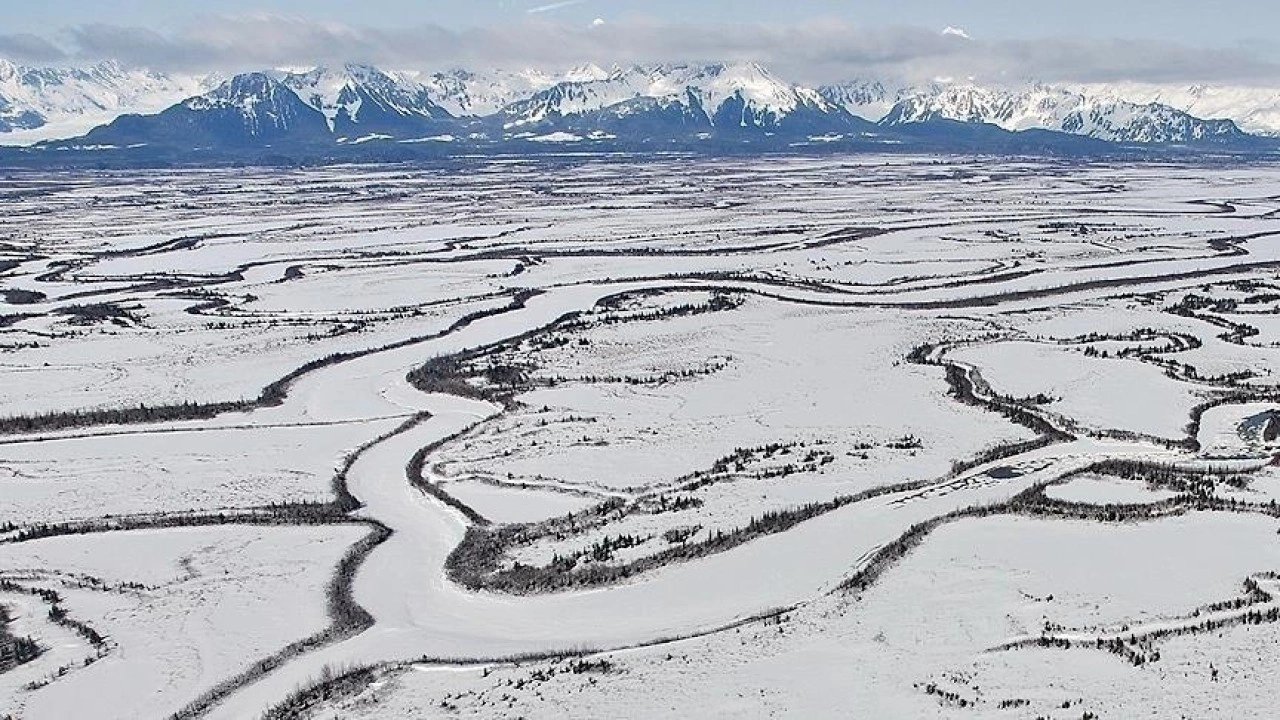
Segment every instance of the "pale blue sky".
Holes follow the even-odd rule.
[[[637,16],[672,22],[703,22],[794,23],[834,17],[857,25],[959,26],[975,37],[994,39],[1047,37],[1138,38],[1161,40],[1202,47],[1234,47],[1255,43],[1261,51],[1275,44],[1267,36],[1280,26],[1280,3],[1273,0],[1239,0],[1220,7],[1201,2],[1171,0],[879,0],[584,0],[538,14],[568,22],[588,22],[597,17],[618,21]],[[362,25],[387,27],[429,23],[452,27],[503,24],[527,18],[529,9],[560,4],[554,0],[212,0],[204,2],[173,0],[41,0],[5,3],[3,30],[47,35],[64,26],[97,22],[165,29],[187,24],[203,14],[281,13]]]
[[[1223,8],[1177,0],[701,0],[133,0],[21,0],[4,8],[0,25],[0,56],[28,63],[77,63],[104,58],[164,70],[233,70],[357,61],[404,69],[459,67],[563,66],[567,64],[729,60],[758,60],[803,81],[830,81],[860,76],[1030,78],[1045,80],[1280,83],[1280,45],[1267,36],[1280,26],[1280,1],[1238,0]],[[965,34],[941,34],[948,27],[962,28]]]

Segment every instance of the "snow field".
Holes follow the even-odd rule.
[[[111,648],[102,659],[81,668],[82,655],[70,657],[71,671],[34,691],[22,690],[23,675],[3,676],[5,712],[18,712],[24,718],[62,718],[90,713],[103,718],[161,717],[175,711],[217,681],[248,667],[251,663],[327,626],[323,589],[339,556],[367,531],[360,527],[284,528],[229,526],[217,528],[150,530],[52,538],[23,544],[0,546],[0,573],[8,574],[38,567],[40,578],[30,584],[51,587],[64,596],[67,612],[106,635]],[[63,586],[52,573],[92,576],[107,584],[136,583],[141,586],[108,591]],[[282,602],[291,610],[279,613]],[[51,636],[49,642],[66,642]]]
[[[327,499],[341,458],[364,445],[345,478],[363,517],[393,531],[354,570],[352,594],[374,621],[368,630],[298,656],[218,702],[209,718],[253,718],[331,669],[442,658],[469,660],[600,647],[611,666],[486,663],[487,674],[445,660],[391,675],[351,706],[335,700],[320,716],[394,717],[441,711],[476,717],[731,716],[1009,717],[1182,709],[1208,689],[1197,680],[1182,694],[1164,666],[1137,670],[1104,649],[987,651],[1055,624],[1075,633],[1110,632],[1117,623],[1180,623],[1195,609],[1242,596],[1244,578],[1275,569],[1275,520],[1254,515],[1194,513],[1136,524],[1000,517],[955,521],[934,531],[855,600],[838,586],[914,526],[965,508],[995,506],[1102,459],[1260,467],[1274,450],[1263,429],[1274,404],[1262,391],[1204,413],[1197,452],[1154,442],[1182,439],[1196,404],[1245,389],[1114,354],[1193,340],[1202,347],[1154,354],[1210,375],[1251,368],[1255,387],[1270,383],[1267,332],[1232,343],[1222,322],[1267,324],[1264,281],[1276,256],[1271,231],[1270,169],[1076,167],[1020,162],[859,157],[828,160],[601,162],[468,161],[466,171],[389,168],[101,174],[16,197],[0,227],[15,243],[3,288],[46,292],[45,300],[0,296],[0,396],[12,414],[253,397],[268,383],[327,353],[382,349],[298,377],[281,404],[202,420],[66,430],[0,438],[0,481],[17,524]],[[288,643],[324,628],[324,583],[363,528],[232,527],[69,536],[0,547],[0,568],[59,585],[69,612],[103,630],[114,645],[103,659],[18,698],[24,718],[83,714],[86,699],[109,698],[122,717],[162,717]],[[608,584],[524,595],[472,590],[451,580],[444,563],[479,515],[498,523],[537,523],[617,498],[638,508],[585,533],[522,545],[502,561],[540,564],[623,534],[650,538],[599,562],[630,563],[672,544],[666,532],[699,526],[684,543],[740,527],[761,514],[915,481],[923,484],[846,504],[776,533]],[[1076,434],[953,474],[953,463],[1035,435],[1029,428],[950,395],[944,367],[907,361],[926,342],[936,347],[929,360],[975,366],[993,389]],[[427,361],[528,334],[518,345],[468,362],[527,370],[514,404],[419,392],[405,376]],[[1097,504],[1167,499],[1139,483],[1086,474],[1047,489],[1050,498]],[[44,634],[57,648],[22,671],[46,675],[88,649],[25,605],[15,630]],[[1176,638],[1177,671],[1192,674],[1199,657],[1235,658],[1242,643],[1224,633]],[[1269,468],[1241,487],[1219,484],[1214,496],[1263,504],[1278,492]],[[68,585],[61,571],[145,585],[128,593]],[[542,290],[524,304],[429,339],[471,313],[505,308],[519,289]],[[1072,685],[1016,670],[1050,652]],[[405,464],[426,446],[425,480],[452,498],[410,486]],[[730,297],[734,308],[640,320],[639,316]],[[1063,344],[1085,334],[1120,335],[1151,327],[1156,337]],[[1258,686],[1243,660],[1229,660],[1244,693]],[[584,331],[544,328],[571,313],[591,323]],[[653,293],[610,310],[600,300],[635,291]],[[659,498],[697,500],[655,513]],[[783,606],[782,620],[743,621]]]

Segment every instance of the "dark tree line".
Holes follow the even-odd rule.
[[[425,336],[406,339],[383,347],[349,352],[333,353],[308,362],[266,386],[256,399],[201,403],[192,402],[158,405],[139,404],[135,407],[44,413],[0,418],[0,434],[44,432],[107,425],[123,425],[190,420],[205,420],[228,412],[244,412],[261,408],[278,406],[284,402],[291,386],[303,376],[333,365],[377,353],[401,348],[438,338],[458,331],[479,320],[522,308],[537,291],[523,291],[516,294],[508,305],[473,312],[461,318],[442,331]]]
[[[22,527],[8,542],[22,542],[57,536],[92,534],[102,532],[162,528],[198,527],[221,525],[322,525],[348,522],[345,512],[332,503],[273,503],[268,505],[236,511],[178,513],[169,515],[126,516],[68,523],[40,523]]]
[[[939,344],[926,344],[915,347],[906,357],[908,362],[920,365],[944,367],[949,394],[960,403],[985,409],[999,414],[1014,423],[1031,430],[1051,443],[1074,440],[1074,436],[1054,425],[1033,409],[1039,398],[1019,399],[1000,395],[994,392],[978,372],[949,361],[934,359],[934,355],[943,346]]]
[[[574,341],[569,336],[596,326],[637,321],[647,321],[735,309],[743,303],[741,297],[716,290],[706,303],[681,305],[628,315],[611,315],[588,312],[570,312],[550,324],[487,346],[430,359],[408,374],[407,379],[418,390],[429,393],[436,392],[499,403],[509,410],[517,406],[516,396],[537,386],[549,386],[559,382],[611,382],[638,385],[661,384],[713,373],[724,368],[718,363],[707,367],[668,372],[655,377],[615,376],[534,380],[535,364],[512,357],[527,358],[534,350],[549,350],[571,345]],[[604,298],[597,303],[597,309],[615,310],[628,300],[649,295],[660,295],[668,291],[660,289],[621,294]],[[588,338],[578,337],[577,345],[590,345]]]
[[[8,631],[8,627],[12,620],[7,606],[0,605],[0,673],[4,673],[17,666],[35,659],[42,653],[42,649],[36,641],[29,637],[12,635]]]
[[[91,664],[106,654],[109,649],[107,639],[90,625],[71,616],[62,605],[63,598],[57,591],[47,588],[25,585],[6,578],[0,578],[0,592],[19,593],[36,597],[49,606],[47,613],[48,621],[68,629],[85,639],[97,653],[84,659],[83,665]],[[36,658],[44,650],[29,638],[14,638],[5,631],[10,618],[6,609],[0,605],[0,672]],[[73,666],[65,666],[58,669],[53,677],[27,684],[27,689],[35,689],[44,685],[68,671]],[[10,664],[6,668],[5,661],[6,656]]]
[[[294,658],[318,648],[356,635],[373,625],[373,618],[355,602],[352,587],[356,571],[371,552],[391,535],[390,529],[378,522],[365,522],[373,530],[349,549],[342,559],[327,588],[328,611],[331,625],[318,633],[294,642],[277,652],[254,663],[243,672],[216,685],[176,713],[169,716],[169,720],[194,720],[241,688],[259,679]],[[335,689],[340,676],[323,678],[316,687]],[[273,714],[282,707],[291,707],[292,699],[263,717],[299,717],[294,714]],[[373,673],[372,668],[357,672]]]

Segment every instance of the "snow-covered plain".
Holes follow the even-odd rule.
[[[750,717],[1105,717],[1248,709],[1275,666],[1276,476],[1280,397],[1275,390],[1280,173],[1270,169],[910,158],[695,160],[673,157],[640,163],[578,159],[464,161],[457,167],[13,175],[0,182],[0,388],[0,601],[12,620],[0,635],[32,636],[44,654],[0,675],[0,712],[22,717],[257,717],[275,707],[282,717],[648,717],[687,714]],[[1206,703],[1200,667],[1212,661],[1223,693],[1244,693],[1239,704]],[[308,636],[317,640],[261,666],[255,663]],[[1146,632],[1107,651],[1126,625]],[[323,679],[322,695],[295,695]]]
[[[332,568],[347,547],[364,533],[361,528],[257,528],[228,526],[219,528],[103,533],[87,542],[73,535],[0,547],[5,577],[35,576],[30,584],[58,589],[70,614],[84,619],[109,638],[110,648],[100,660],[81,667],[84,658],[95,656],[91,648],[59,645],[47,664],[42,659],[0,677],[1,711],[21,717],[165,717],[207,688],[294,641],[325,629],[323,589]],[[77,576],[89,576],[110,585],[135,583],[118,590],[75,586]],[[24,683],[49,681],[44,687],[26,691]]]
[[[1239,717],[1270,712],[1266,675],[1276,669],[1275,625],[1233,628],[1217,636],[1196,635],[1171,638],[1166,658],[1135,668],[1105,650],[1091,648],[994,650],[1013,637],[1038,634],[1046,622],[1081,628],[1181,615],[1207,603],[1233,598],[1253,567],[1280,562],[1274,520],[1196,515],[1138,525],[998,518],[957,523],[942,528],[901,567],[860,597],[826,596],[775,620],[691,640],[592,656],[593,668],[562,660],[459,668],[424,662],[388,671],[364,692],[311,716],[328,720],[423,716],[569,718],[731,717],[1078,718],[1089,712],[1099,717]],[[1213,663],[1225,672],[1217,681],[1209,680]],[[1241,554],[1244,544],[1258,551]]]

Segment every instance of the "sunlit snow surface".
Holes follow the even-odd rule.
[[[286,717],[1180,717],[1266,716],[1280,656],[1276,589],[1280,432],[1280,173],[1267,167],[1163,166],[914,158],[462,160],[451,166],[8,175],[0,184],[0,399],[5,409],[0,449],[0,602],[11,619],[0,635],[33,638],[42,655],[0,674],[0,717],[256,717],[275,707]],[[480,538],[502,546],[489,567],[448,559]],[[747,68],[726,87],[767,94],[767,83]]]

